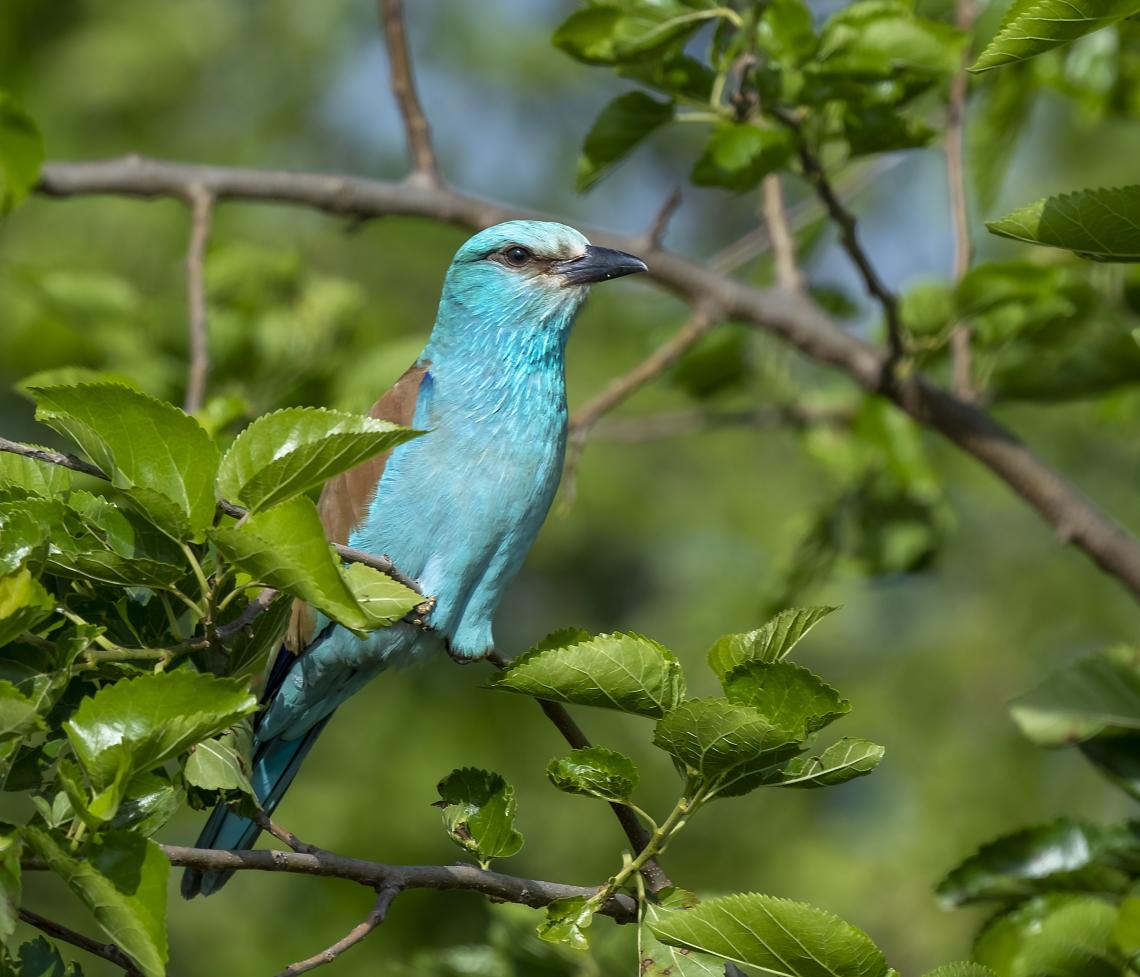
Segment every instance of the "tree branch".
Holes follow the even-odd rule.
[[[430,128],[418,97],[409,55],[401,0],[379,0],[379,8],[389,61],[391,90],[396,100],[403,121],[408,148],[413,167],[413,178],[429,187],[437,187],[442,184],[431,140]]]
[[[134,962],[115,944],[101,943],[28,909],[20,907],[18,914],[20,919],[50,936],[97,956],[123,969],[125,977],[143,977]]]
[[[188,414],[196,412],[202,407],[209,368],[206,297],[204,275],[204,259],[212,221],[213,197],[208,191],[194,187],[189,193],[188,198],[192,211],[192,222],[186,261],[188,305],[189,364],[184,409]]]
[[[697,410],[665,411],[638,417],[606,419],[596,427],[593,434],[595,439],[621,443],[633,443],[692,435],[728,428],[774,429],[784,427],[800,430],[818,426],[836,427],[851,424],[852,412],[848,410],[816,408],[792,404],[747,409],[715,411]]]
[[[276,977],[291,977],[333,962],[341,953],[362,941],[385,920],[389,906],[401,890],[394,887],[385,887],[380,889],[373,908],[366,918],[342,938],[316,955],[289,965],[280,972]]]
[[[754,288],[666,250],[652,250],[642,255],[650,267],[650,278],[691,302],[710,301],[728,315],[771,333],[816,361],[841,370],[864,390],[885,396],[920,423],[944,435],[999,476],[1049,524],[1061,540],[1082,549],[1102,570],[1120,580],[1136,598],[1140,598],[1140,543],[1031,452],[1027,446],[983,410],[952,395],[917,372],[892,377],[889,355],[852,335],[807,297],[778,290]],[[102,193],[145,198],[181,196],[187,187],[199,182],[218,198],[292,204],[362,218],[396,215],[420,216],[469,228],[482,228],[507,219],[541,216],[466,195],[447,187],[432,188],[409,182],[385,182],[332,174],[296,173],[191,165],[132,158],[90,163],[49,163],[42,170],[38,192],[59,197]],[[590,231],[595,242],[629,251],[637,247],[637,238]]]
[[[972,57],[968,45],[963,49],[961,65],[950,81],[945,146],[947,178],[954,246],[952,275],[955,284],[960,282],[971,266],[972,254],[964,159],[964,139],[965,117],[969,78],[967,69]],[[976,396],[972,378],[971,345],[972,331],[969,322],[958,322],[951,331],[950,346],[954,392],[961,398],[972,401]],[[974,0],[956,0],[956,25],[969,36],[975,15]]]
[[[804,277],[797,264],[795,239],[790,227],[788,214],[785,207],[779,174],[771,173],[762,180],[762,213],[773,252],[776,282],[781,288],[795,292],[803,291],[805,286]]]

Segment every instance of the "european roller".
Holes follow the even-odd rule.
[[[492,620],[506,587],[521,567],[553,500],[562,472],[567,432],[564,348],[591,284],[647,270],[643,261],[624,252],[593,246],[579,231],[557,223],[512,220],[477,233],[458,250],[447,272],[434,328],[419,359],[372,408],[372,416],[429,432],[327,482],[318,504],[328,538],[377,555],[386,554],[436,600],[424,627],[405,621],[361,637],[301,606],[295,611],[289,634],[269,676],[256,726],[251,780],[263,811],[273,812],[335,709],[382,671],[444,651],[460,661],[478,660],[493,649]],[[260,832],[254,823],[219,805],[196,844],[201,848],[249,849]],[[220,889],[231,873],[187,870],[181,885],[185,897]]]

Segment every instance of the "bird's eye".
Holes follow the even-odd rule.
[[[512,245],[504,250],[502,253],[507,262],[514,267],[521,267],[533,258],[533,254],[526,248],[518,245]]]

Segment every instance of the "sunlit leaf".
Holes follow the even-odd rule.
[[[738,192],[751,190],[767,175],[782,168],[790,161],[794,148],[794,141],[789,132],[783,129],[765,128],[743,123],[724,123],[715,128],[702,155],[695,163],[691,175],[693,183],[703,186],[717,186]]]
[[[523,836],[515,829],[516,803],[514,789],[498,773],[472,768],[460,768],[451,773],[438,784],[445,825],[449,835],[458,846],[474,855],[485,868],[493,858],[515,855],[523,847]]]
[[[548,942],[566,944],[575,949],[586,951],[589,947],[588,937],[586,933],[592,922],[594,911],[584,896],[572,896],[558,899],[549,904],[546,909],[545,919],[538,927],[537,931],[540,938]]]
[[[985,223],[993,234],[1034,244],[1072,251],[1082,256],[1104,261],[1131,262],[1140,261],[1140,186],[1127,186],[1122,188],[1085,190],[1046,198]]]
[[[547,769],[547,775],[556,788],[565,792],[593,796],[608,800],[626,800],[636,787],[639,777],[637,768],[633,761],[621,753],[602,747],[592,746],[571,751],[568,755],[552,760]]]
[[[782,611],[762,627],[752,632],[725,635],[718,639],[708,652],[708,663],[715,673],[723,679],[728,672],[747,661],[754,660],[772,662],[785,658],[800,640],[824,617],[834,611],[834,607],[820,607],[792,608]]]
[[[970,70],[981,71],[1026,60],[1057,46],[1073,42],[1084,35],[1127,17],[1140,13],[1140,2],[1136,0],[1013,0],[996,36],[988,44]]]
[[[731,701],[754,708],[773,725],[797,734],[801,738],[822,728],[840,716],[850,711],[850,703],[808,669],[788,661],[748,661],[734,668],[723,677],[725,696]]]

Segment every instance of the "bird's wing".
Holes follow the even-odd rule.
[[[390,455],[388,450],[327,481],[319,497],[318,511],[327,536],[332,543],[346,544],[351,532],[366,516]],[[374,404],[369,413],[372,417],[405,426],[412,425],[421,384],[429,364],[424,363],[415,365],[406,371],[386,393]],[[299,600],[294,603],[289,629],[286,634],[286,647],[298,654],[313,637],[316,621],[315,612],[309,604]]]

